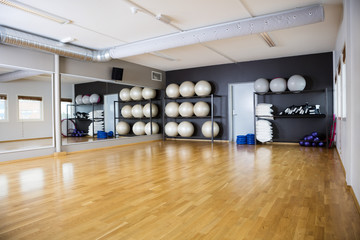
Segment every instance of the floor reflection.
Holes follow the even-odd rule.
[[[42,189],[44,185],[44,176],[43,169],[41,168],[35,168],[26,170],[20,172],[20,176],[21,191],[24,192],[28,192],[36,190]]]
[[[5,175],[0,175],[0,198],[4,197],[8,195],[8,183],[7,176]]]
[[[66,184],[72,183],[73,182],[74,174],[74,168],[72,163],[66,163],[62,164],[62,172],[63,182]]]

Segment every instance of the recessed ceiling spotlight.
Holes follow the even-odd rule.
[[[0,4],[1,4],[18,9],[19,10],[29,13],[45,18],[49,20],[57,22],[61,24],[67,24],[72,23],[72,21],[53,14],[39,9],[33,7],[14,0],[0,0]]]
[[[78,40],[72,37],[67,37],[60,40],[61,43],[70,43],[75,41]]]
[[[139,8],[133,6],[131,7],[130,8],[130,9],[132,13],[133,14],[134,14],[138,13],[139,9]]]

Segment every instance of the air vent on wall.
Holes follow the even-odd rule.
[[[162,73],[153,71],[151,73],[151,79],[155,81],[162,81]]]

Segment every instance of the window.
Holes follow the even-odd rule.
[[[72,103],[72,99],[65,98],[61,98],[61,119],[64,120],[62,119],[67,119],[67,112],[68,110],[69,118],[72,118],[73,116],[72,112],[73,108],[71,107],[67,108],[67,105]]]
[[[18,96],[18,114],[19,120],[43,120],[43,104],[42,97],[30,96]]]
[[[7,105],[7,95],[5,94],[0,94],[0,121],[5,121],[8,119],[7,115],[8,117],[7,108],[8,108]]]

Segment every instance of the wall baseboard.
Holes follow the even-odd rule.
[[[335,147],[336,152],[339,158],[341,165],[345,178],[346,180],[346,171],[344,166],[340,155],[337,148]]]
[[[0,143],[4,143],[15,142],[25,141],[38,140],[50,139],[53,137],[43,137],[41,138],[36,138],[22,139],[8,140],[4,141],[0,141]]]
[[[360,205],[358,200],[353,190],[352,186],[348,185],[347,186],[347,187],[349,190],[352,196],[357,209],[360,216]]]

